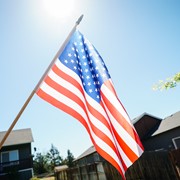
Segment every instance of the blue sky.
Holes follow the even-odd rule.
[[[114,0],[110,1],[104,0],[75,0],[72,8],[69,3],[66,8],[63,0],[57,6],[60,17],[52,16],[52,9],[49,13],[44,6],[45,0],[33,0],[29,1],[17,0],[12,1],[8,0],[0,0],[0,48],[1,56],[0,65],[1,69],[0,74],[1,80],[0,107],[0,131],[6,131],[9,127],[22,106],[34,88],[77,20],[80,15],[84,13],[84,17],[78,28],[89,40],[96,48],[103,58],[109,71],[119,98],[124,105],[131,119],[132,119],[145,112],[149,113],[160,118],[164,118],[180,110],[180,87],[166,91],[153,91],[152,86],[160,80],[171,76],[180,71],[180,7],[180,0],[153,0],[149,1],[139,0]],[[39,152],[46,152],[53,143],[58,149],[64,158],[68,148],[77,157],[92,144],[83,126],[75,119],[47,103],[35,95],[19,120],[14,129],[31,128],[33,133],[34,139],[32,147],[36,147]]]

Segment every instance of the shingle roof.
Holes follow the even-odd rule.
[[[93,153],[97,151],[96,150],[94,146],[92,146],[89,148],[83,153],[74,160],[76,161],[80,159]]]
[[[25,129],[15,130],[11,131],[11,132],[6,140],[3,145],[3,147],[6,146],[16,145],[30,143],[34,141],[33,138],[32,133],[30,128]],[[4,132],[0,132],[0,141],[2,140],[6,132],[7,131],[2,131]]]
[[[180,111],[177,112],[167,117],[162,120],[159,127],[155,132],[153,135],[153,136],[167,131],[178,127],[180,126]]]

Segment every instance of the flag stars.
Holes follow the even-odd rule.
[[[96,51],[94,47],[90,44],[88,40],[87,40],[82,36],[78,34],[78,36],[74,36],[74,41],[70,41],[70,42],[65,50],[66,50],[66,53],[63,53],[61,58],[59,58],[63,60],[61,62],[68,68],[75,72],[79,77],[81,79],[82,85],[87,94],[92,97],[92,98],[98,102],[99,102],[101,98],[100,93],[100,88],[103,82],[109,78],[109,75],[107,70],[100,56]]]
[[[91,89],[89,89],[89,92],[92,93],[94,91]]]
[[[68,60],[64,60],[64,61],[67,65],[68,61]]]

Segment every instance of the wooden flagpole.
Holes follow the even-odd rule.
[[[47,74],[48,72],[51,68],[56,60],[63,51],[71,36],[73,34],[76,29],[76,28],[80,23],[83,17],[83,15],[81,15],[76,22],[73,28],[64,42],[57,53],[56,54],[52,61],[46,70],[37,84],[34,89],[31,93],[26,101],[22,107],[14,120],[6,133],[0,143],[0,149],[1,149],[4,143],[12,130],[22,114],[32,98],[38,88]]]

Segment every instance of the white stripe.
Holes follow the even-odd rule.
[[[115,128],[116,131],[123,140],[129,147],[137,156],[141,156],[139,155],[143,153],[141,152],[143,152],[141,148],[137,143],[129,134],[116,120],[113,116],[109,111],[105,104],[106,103],[104,103],[106,110],[112,123],[114,128]]]
[[[125,133],[127,131],[123,132],[124,130],[121,126],[118,128],[117,126],[116,128],[116,124],[118,127],[119,125],[118,126],[115,122],[114,124],[114,120],[116,122],[111,114],[108,110],[106,106],[106,108],[107,112],[111,120],[113,125],[117,132],[123,140],[124,142],[125,140],[125,142],[128,146],[131,144],[127,144],[132,142],[128,140],[129,136],[128,138],[129,134],[128,134],[126,138]],[[127,167],[131,166],[132,164],[132,162],[131,161],[122,149],[118,142],[116,141],[118,149],[119,150],[123,160]],[[132,145],[134,147],[130,147],[130,149],[134,152],[138,145],[136,143],[134,146]],[[138,156],[140,156],[139,153],[138,151]],[[121,133],[121,136],[120,133],[119,134],[120,131]],[[118,133],[118,131],[119,129],[119,131]]]
[[[81,114],[84,119],[87,119],[87,117],[84,111],[78,103],[77,105],[77,103],[66,96],[65,96],[54,89],[44,82],[42,83],[40,88],[45,92],[52,97],[56,99],[60,102],[62,102],[70,107],[74,109],[80,114]]]
[[[85,105],[84,97],[79,89],[71,83],[70,83],[59,76],[51,70],[48,74],[49,77],[54,81],[61,86],[62,86],[67,89],[69,90],[79,97],[83,102]]]
[[[57,59],[56,63],[55,63],[58,68],[69,76],[70,76],[76,80],[81,86],[82,88],[82,82],[79,76],[73,71],[60,62],[60,61],[61,60]]]
[[[131,122],[127,114],[124,110],[123,108],[114,94],[103,84],[101,87],[101,91],[103,92],[113,105],[115,107],[117,108],[115,109],[119,109],[118,110],[127,121],[134,130],[134,127],[133,127]]]

